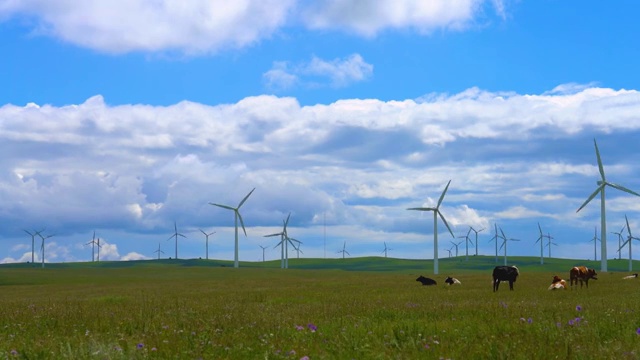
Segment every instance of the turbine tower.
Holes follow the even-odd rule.
[[[594,243],[594,261],[597,261],[597,243],[600,239],[597,236],[597,225],[594,230],[594,237],[589,241],[593,241]]]
[[[469,236],[472,230],[472,227],[470,226],[468,231],[466,235],[464,236],[460,236],[457,238],[465,238],[466,252],[466,261],[468,261],[469,251],[468,253],[469,247],[469,242],[473,243],[470,238]]]
[[[167,241],[175,237],[175,258],[177,261],[178,257],[178,237],[180,236],[184,238],[186,238],[186,236],[182,234],[178,233],[177,228],[177,224],[174,220],[174,234],[170,236],[167,240]]]
[[[501,236],[501,237],[503,240],[503,242],[500,248],[504,247],[504,265],[507,266],[507,242],[510,241],[520,241],[520,240],[512,238],[507,238],[502,228],[500,228]]]
[[[92,245],[92,262],[95,262],[95,249],[96,241],[95,232],[94,230],[92,241],[89,242],[84,245]]]
[[[31,263],[33,266],[34,260],[35,241],[35,237],[40,235],[41,232],[45,230],[43,229],[44,230],[36,231],[33,233],[30,232],[26,230],[22,230],[31,236],[32,240],[32,259]]]
[[[267,247],[260,245],[258,245],[262,248],[263,252],[262,250],[263,253],[262,256],[263,254],[262,258],[263,260],[261,261],[265,262],[265,250]]]
[[[595,138],[594,140],[595,150],[597,159],[598,167],[601,178],[601,180],[597,181],[597,188],[578,209],[576,212],[578,212],[583,208],[599,193],[601,198],[601,272],[608,272],[607,265],[606,230],[605,194],[605,187],[608,186],[633,195],[640,196],[639,194],[623,186],[608,182],[605,177],[603,166]]]
[[[409,208],[406,210],[427,211],[432,211],[434,215],[434,274],[439,274],[438,253],[438,243],[437,220],[439,215],[443,222],[446,226],[450,233],[453,238],[456,236],[453,233],[446,220],[440,211],[439,208],[442,202],[450,184],[451,180],[449,180],[437,203],[436,207],[425,207]]]
[[[486,229],[483,228],[479,230],[475,230],[472,226],[471,229],[475,234],[475,241],[476,249],[475,256],[478,256],[478,233]]]
[[[628,235],[627,240],[620,246],[620,250],[623,247],[628,243],[629,251],[629,270],[627,271],[631,272],[632,270],[632,240],[636,240],[640,241],[640,238],[634,237],[631,232],[627,216],[625,215],[626,226]]]
[[[54,235],[43,236],[41,233],[38,233],[38,234],[42,240],[41,248],[42,256],[42,268],[46,267],[45,266],[45,240],[54,236]]]
[[[454,248],[455,246],[455,256],[458,257],[458,248],[461,243],[462,245],[462,241],[461,241],[457,243],[456,243],[452,241],[450,241],[453,245]]]
[[[539,236],[535,243],[541,242],[540,243],[540,263],[541,265],[544,264],[543,255],[544,243],[544,239],[546,236],[544,235],[540,225],[538,221],[538,226],[540,235]]]
[[[153,253],[157,253],[158,255],[158,260],[160,260],[160,254],[164,254],[165,253],[161,250],[160,245],[160,241],[159,244],[158,249]]]
[[[548,257],[551,258],[551,245],[557,246],[557,244],[553,242],[552,243],[552,239],[554,239],[550,234],[549,232],[548,234],[544,236],[548,239],[548,242],[546,246],[548,247]]]
[[[342,253],[343,255],[343,259],[345,258],[345,254],[350,256],[350,254],[346,249],[346,242],[345,240],[343,247],[344,248],[336,253]]]
[[[489,241],[489,242],[494,241],[495,243],[495,261],[497,264],[498,260],[498,240],[500,237],[500,235],[498,233],[498,228],[496,223],[494,223],[494,235]]]
[[[242,217],[239,211],[240,208],[245,202],[253,192],[256,189],[254,188],[244,197],[237,207],[233,207],[225,205],[213,203],[208,203],[211,205],[234,211],[235,219],[235,246],[234,263],[234,267],[237,268],[239,267],[238,254],[238,220],[239,220],[243,230],[245,236],[247,236],[246,231]]]
[[[209,236],[210,236],[216,233],[215,231],[210,233],[207,233],[201,229],[198,229],[205,235],[206,239],[206,260],[208,260],[208,248]]]

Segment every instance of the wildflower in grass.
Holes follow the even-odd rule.
[[[138,349],[142,349],[144,346],[144,344],[142,343],[138,343],[137,346]]]
[[[299,359],[301,360],[309,360],[311,359],[307,356],[303,356],[303,357]]]
[[[568,322],[568,325],[573,326],[574,324],[574,319],[570,319]]]
[[[562,325],[560,322],[557,322],[556,325],[559,329]]]
[[[10,351],[10,354],[13,356],[17,356],[18,354],[17,350],[13,349]]]
[[[637,328],[636,333],[638,335],[640,335],[640,328]]]
[[[424,345],[424,348],[427,350],[431,349],[430,348],[429,344],[428,343]]]
[[[533,320],[532,318],[528,318],[527,322],[530,324],[532,324]]]
[[[317,326],[312,323],[309,323],[307,326],[310,331],[312,332],[316,332],[317,330]]]
[[[304,327],[300,325],[296,325],[295,327],[297,331],[301,331],[305,328]]]
[[[577,305],[576,308],[577,311],[581,311],[582,309],[583,308],[579,305]]]
[[[153,351],[157,351],[157,349],[158,348],[154,347],[150,350]]]

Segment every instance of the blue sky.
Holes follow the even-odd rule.
[[[510,255],[539,255],[537,223],[553,236],[552,257],[593,258],[593,228],[599,225],[599,201],[594,201],[577,215],[576,210],[594,190],[598,176],[593,140],[597,139],[608,179],[640,192],[638,136],[640,105],[637,40],[640,26],[634,18],[640,5],[624,0],[612,6],[599,2],[467,0],[463,1],[245,1],[244,6],[218,1],[146,1],[82,2],[0,1],[0,133],[3,156],[0,163],[0,262],[24,261],[31,258],[30,238],[23,230],[41,230],[56,235],[48,240],[46,261],[89,261],[93,230],[103,240],[102,259],[152,258],[159,242],[166,256],[173,256],[173,221],[187,238],[179,244],[179,258],[204,257],[204,236],[198,229],[217,232],[210,239],[210,258],[233,259],[233,215],[207,204],[211,201],[235,206],[250,189],[257,189],[242,208],[248,236],[241,239],[240,260],[255,261],[262,258],[261,245],[270,245],[266,258],[277,259],[274,240],[263,236],[277,231],[284,218],[291,212],[290,235],[302,241],[303,257],[338,257],[344,243],[352,256],[381,255],[385,241],[396,258],[433,258],[431,215],[406,211],[407,207],[433,206],[449,180],[453,180],[441,209],[457,236],[465,235],[469,226],[488,229],[497,223],[508,236],[522,240],[508,245]],[[633,230],[640,224],[640,202],[631,195],[608,190],[608,231],[619,231],[627,214]],[[451,239],[440,222],[440,257],[447,257]],[[479,253],[494,254],[487,229],[480,236]],[[617,256],[617,240],[609,234],[608,257]]]

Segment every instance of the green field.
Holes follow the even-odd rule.
[[[640,359],[640,281],[621,279],[627,273],[628,260],[610,260],[609,273],[603,274],[587,288],[562,291],[547,291],[553,274],[567,278],[569,268],[579,263],[599,269],[599,263],[561,259],[546,259],[543,266],[535,257],[511,257],[509,263],[518,265],[521,275],[511,292],[505,283],[497,293],[491,291],[491,269],[496,265],[493,257],[441,258],[439,275],[432,275],[432,261],[377,258],[329,259],[290,259],[290,270],[279,270],[279,261],[242,263],[240,269],[231,268],[231,261],[177,260],[47,264],[44,270],[37,264],[9,264],[0,266],[0,358],[49,359],[142,359],[405,359]],[[434,287],[422,286],[414,280],[420,274],[435,278],[440,284]],[[462,280],[462,286],[447,287],[442,282],[448,274]]]

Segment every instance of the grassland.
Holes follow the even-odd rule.
[[[441,275],[433,276],[431,262],[375,258],[335,259],[291,259],[289,270],[278,269],[279,262],[242,263],[240,269],[230,268],[228,262],[206,261],[160,261],[50,264],[44,269],[25,264],[0,267],[0,358],[51,359],[199,359],[433,359],[640,359],[640,281],[622,280],[627,264],[624,260],[610,261],[610,270],[587,288],[562,291],[546,291],[553,274],[567,275],[576,260],[550,259],[541,267],[537,258],[512,258],[510,262],[520,265],[521,275],[511,293],[506,285],[496,293],[491,292],[490,271],[495,264],[493,257],[473,257],[467,262],[462,258],[441,260]],[[439,286],[425,288],[414,280],[420,274],[437,278]],[[461,280],[462,286],[448,287],[441,281],[449,274]],[[578,262],[596,267],[595,263]]]

